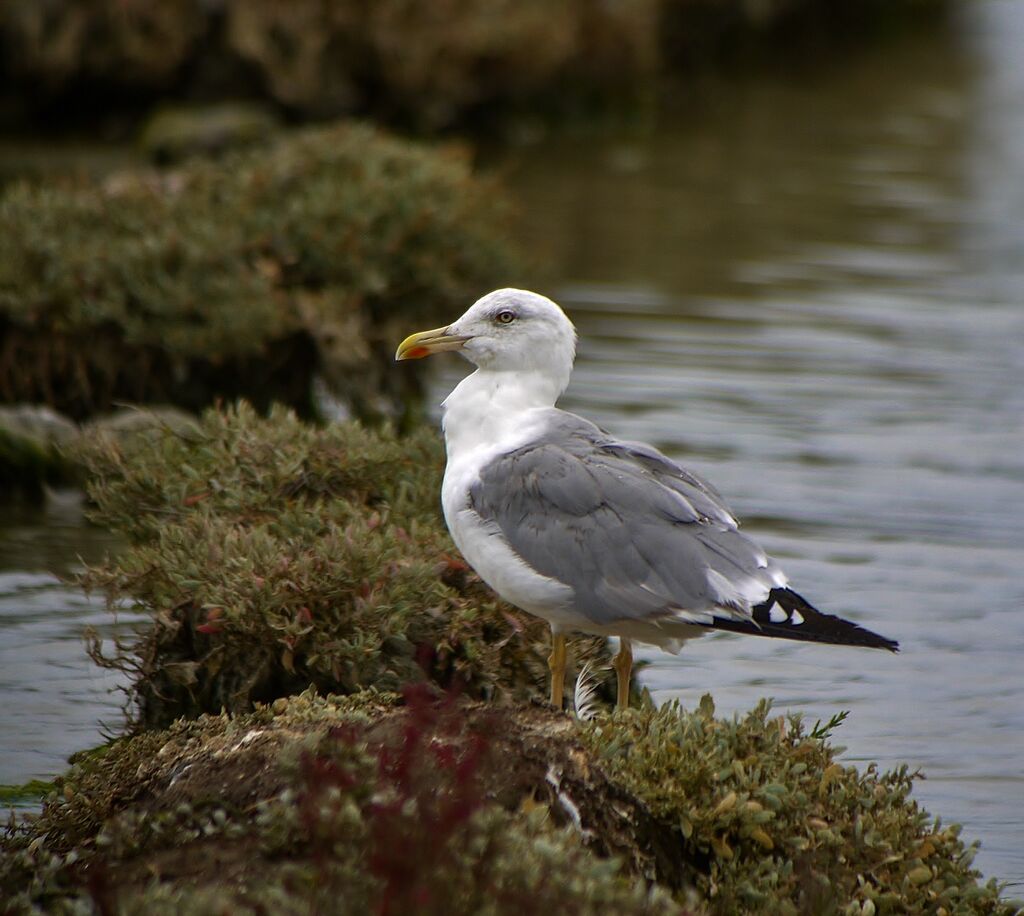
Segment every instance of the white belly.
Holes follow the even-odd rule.
[[[522,560],[510,546],[496,525],[485,523],[475,511],[467,506],[463,490],[463,499],[445,500],[445,517],[455,544],[474,571],[506,601],[530,613],[548,620],[554,629],[585,628],[585,620],[572,610],[574,592],[570,586],[538,573]]]

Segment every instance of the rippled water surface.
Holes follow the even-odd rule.
[[[112,621],[101,600],[89,601],[84,594],[63,584],[81,568],[81,561],[97,562],[118,543],[108,533],[84,523],[78,499],[72,494],[58,495],[45,512],[4,508],[0,532],[0,784],[21,783],[34,779],[47,780],[63,769],[68,755],[102,742],[101,721],[116,729],[121,720],[116,678],[93,665],[86,656],[82,636],[85,627],[94,626],[102,635],[112,635]]]
[[[582,335],[577,371],[563,403],[625,437],[649,440],[711,478],[751,532],[784,564],[795,586],[821,607],[901,640],[901,655],[719,635],[690,644],[678,658],[651,651],[644,678],[660,702],[677,696],[688,705],[710,690],[721,711],[744,711],[764,695],[815,720],[846,708],[853,713],[837,735],[851,760],[920,766],[929,778],[916,791],[923,804],[983,842],[979,866],[1024,890],[1024,166],[1024,0],[978,0],[948,29],[889,44],[798,75],[742,80],[711,92],[708,103],[623,135],[549,137],[519,150],[505,168],[522,206],[525,246],[552,264],[554,281],[544,286],[568,308]],[[60,586],[55,576],[109,546],[102,535],[59,511],[47,518],[6,519],[0,531],[0,783],[53,775],[69,752],[99,741],[98,719],[117,720],[110,682],[84,659],[79,636],[83,623],[107,621],[100,605]],[[455,358],[435,361],[434,397],[438,401],[465,369]]]

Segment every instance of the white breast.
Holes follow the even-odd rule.
[[[505,600],[530,613],[548,620],[556,631],[565,628],[583,629],[586,621],[572,610],[573,588],[537,573],[516,554],[496,526],[483,522],[473,509],[465,508],[456,512],[448,521],[450,531],[460,551],[479,576]]]
[[[580,626],[582,619],[571,610],[573,588],[536,572],[515,553],[496,525],[484,521],[469,505],[469,490],[479,481],[481,468],[495,458],[532,440],[552,408],[526,406],[502,385],[477,373],[462,382],[445,402],[444,427],[448,457],[442,488],[442,504],[447,525],[456,545],[475,572],[504,599],[530,613],[548,620],[555,629]]]
[[[475,572],[504,599],[526,611],[549,620],[554,627],[579,625],[578,616],[570,610],[573,594],[572,587],[536,572],[517,555],[495,524],[486,522],[469,506],[469,489],[479,481],[480,470],[489,459],[505,449],[480,450],[454,459],[448,459],[442,490],[442,504],[447,525],[457,547]]]

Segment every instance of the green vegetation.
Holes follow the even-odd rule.
[[[187,78],[202,97],[223,99],[265,97],[293,113],[321,118],[359,114],[426,128],[443,127],[496,107],[505,110],[540,98],[592,94],[606,99],[627,97],[651,76],[656,63],[661,0],[632,0],[614,5],[572,0],[555,5],[539,0],[496,3],[492,0],[442,0],[429,4],[384,0],[369,4],[345,0],[300,0],[284,5],[274,0],[227,0],[213,11],[198,0],[174,0],[153,8],[138,4],[127,10],[121,0],[95,0],[86,7],[71,0],[56,0],[44,9],[29,5],[0,6],[0,79],[12,88],[25,84],[35,89],[35,104],[68,95],[85,84],[130,89],[138,98],[176,92]],[[727,6],[742,12],[742,4],[730,1]]]
[[[999,900],[995,883],[982,884],[957,830],[933,821],[908,798],[912,778],[903,770],[884,774],[840,765],[826,739],[808,736],[797,718],[771,718],[767,702],[738,720],[716,719],[707,697],[695,711],[646,708],[584,725],[541,706],[470,702],[421,684],[396,695],[369,690],[347,697],[319,697],[310,691],[237,716],[205,716],[118,741],[77,761],[57,782],[40,816],[10,826],[0,840],[0,895],[12,913],[101,911],[161,913],[285,912],[507,914],[538,912],[653,914],[984,914],[1012,916],[1018,905]]]
[[[653,75],[657,62],[658,0],[630,0],[610,5],[587,0],[494,2],[490,0],[442,0],[426,5],[394,0],[365,4],[344,0],[329,5],[303,0],[286,9],[273,0],[228,3],[226,39],[236,52],[263,75],[271,97],[293,110],[316,115],[372,110],[376,117],[430,130],[500,111],[560,98],[561,105],[591,95],[618,101],[632,97]]]
[[[13,186],[0,201],[0,401],[50,404],[75,419],[107,410],[117,401],[170,403],[197,411],[219,397],[231,400],[243,394],[264,410],[275,400],[312,414],[312,379],[318,368],[358,416],[368,417],[409,399],[412,375],[390,370],[395,342],[411,328],[458,311],[507,275],[509,252],[503,237],[504,203],[490,184],[473,179],[463,156],[392,139],[366,126],[350,125],[299,131],[265,148],[230,154],[215,163],[195,160],[174,173],[121,175],[93,188]]]
[[[208,411],[198,431],[147,436],[126,444],[98,436],[75,453],[93,479],[89,489],[98,522],[124,533],[133,544],[104,568],[90,571],[85,584],[104,591],[110,600],[134,599],[153,621],[131,645],[119,645],[109,659],[93,644],[96,661],[129,673],[140,721],[152,727],[198,712],[239,711],[316,685],[322,692],[349,693],[371,686],[391,691],[424,675],[475,697],[544,697],[550,636],[546,624],[496,600],[457,556],[441,520],[438,499],[444,450],[434,431],[421,431],[404,439],[349,423],[316,430],[282,408],[263,419],[243,404],[228,411]],[[576,656],[606,655],[601,639],[581,640]]]
[[[18,785],[0,785],[0,804],[35,802],[43,798],[53,791],[54,783],[38,780],[31,780],[26,783]]]
[[[654,914],[680,913],[666,893],[637,880],[624,859],[600,858],[576,830],[568,826],[543,764],[522,758],[528,745],[544,746],[547,757],[567,769],[579,748],[567,719],[536,707],[494,715],[483,705],[440,700],[421,688],[405,692],[405,709],[395,708],[396,697],[367,692],[346,699],[302,695],[239,717],[204,717],[113,744],[103,756],[80,761],[61,778],[41,817],[0,837],[0,898],[8,901],[9,912],[77,912],[90,903],[101,911],[160,913],[244,913],[519,914],[527,912]],[[606,786],[595,807],[615,798]]]
[[[914,776],[905,768],[880,774],[874,764],[861,771],[836,761],[838,750],[826,742],[827,728],[807,733],[798,716],[771,718],[767,700],[743,717],[729,721],[715,718],[711,696],[704,696],[697,711],[686,712],[673,705],[640,711],[591,728],[585,740],[608,774],[642,799],[655,816],[677,825],[691,856],[709,862],[696,883],[711,912],[724,914],[873,913],[1013,913],[1017,907],[1000,902],[996,881],[983,882],[971,865],[974,851],[959,838],[959,828],[934,821],[909,797]]]

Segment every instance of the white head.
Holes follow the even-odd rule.
[[[557,380],[560,392],[567,385],[575,356],[576,334],[574,326],[559,306],[550,299],[529,291],[507,288],[486,294],[449,326],[412,335],[402,342],[396,354],[397,360],[419,358],[446,350],[457,350],[485,372],[538,372]]]

